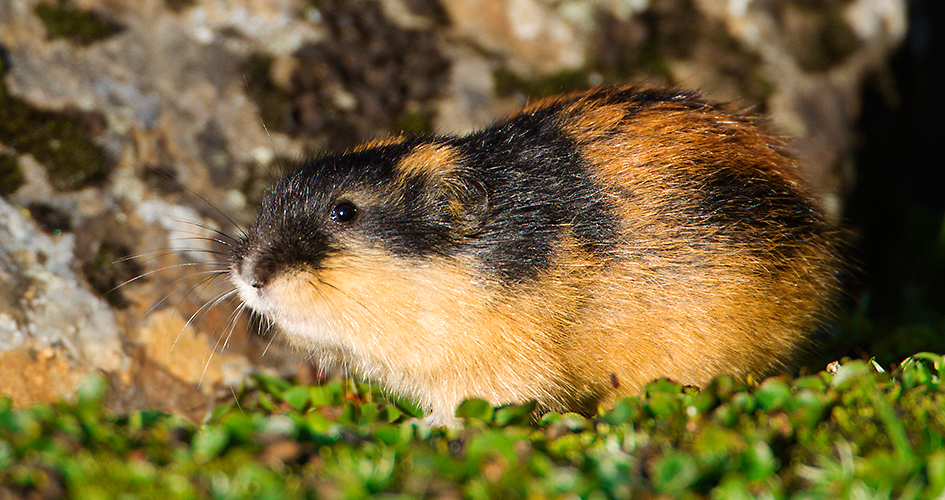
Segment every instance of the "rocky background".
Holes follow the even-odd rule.
[[[905,38],[909,24],[904,0],[123,0],[1,0],[0,5],[0,390],[19,406],[69,395],[85,374],[104,371],[112,382],[110,405],[119,412],[143,406],[181,412],[199,420],[218,398],[226,398],[253,369],[309,380],[323,376],[247,314],[238,314],[221,265],[228,237],[249,224],[268,183],[304,155],[349,147],[356,142],[399,132],[467,132],[511,111],[531,97],[606,83],[640,82],[698,88],[715,100],[732,100],[770,116],[773,129],[796,138],[794,149],[807,166],[804,173],[833,216],[839,218],[856,176],[854,157],[864,81],[889,82],[889,56]]]

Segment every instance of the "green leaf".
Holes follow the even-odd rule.
[[[308,397],[310,404],[314,407],[332,406],[339,403],[338,393],[333,386],[324,385],[322,386],[312,386],[308,387]]]
[[[679,494],[686,490],[698,477],[698,467],[695,460],[687,454],[674,451],[669,451],[659,459],[653,469],[653,484],[658,492],[670,494]]]
[[[768,411],[780,409],[788,400],[791,396],[791,390],[787,383],[781,378],[771,378],[764,381],[755,391],[755,399],[759,406],[764,410]]]
[[[307,386],[294,386],[285,390],[282,394],[282,399],[292,408],[299,411],[303,410],[308,406],[310,399],[309,400],[311,392]]]
[[[89,375],[82,380],[77,390],[77,398],[80,405],[88,404],[97,406],[101,404],[105,396],[108,389],[108,381],[104,375],[96,372]]]
[[[762,440],[757,440],[748,447],[745,454],[745,468],[744,472],[748,481],[760,481],[765,479],[775,472],[780,465],[779,461],[775,458],[768,444]]]
[[[529,425],[533,419],[533,413],[538,403],[533,401],[528,403],[516,405],[509,405],[503,406],[495,410],[494,417],[496,425],[505,427],[511,425]]]
[[[467,399],[458,406],[455,415],[457,418],[468,419],[474,419],[486,422],[491,422],[494,414],[494,408],[492,404],[487,401],[480,399]]]
[[[229,434],[225,429],[218,427],[202,427],[193,438],[192,445],[195,462],[202,464],[207,462],[217,457],[226,448],[229,443],[230,438]]]

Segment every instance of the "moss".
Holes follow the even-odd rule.
[[[52,184],[59,190],[75,190],[103,180],[110,170],[112,163],[101,148],[91,140],[105,128],[104,118],[99,114],[69,109],[59,112],[37,110],[24,101],[9,95],[0,80],[0,142],[21,153],[29,153],[47,168]]]
[[[594,47],[588,69],[599,74],[602,81],[617,84],[640,81],[653,85],[672,85],[676,83],[672,69],[673,61],[691,61],[737,86],[739,95],[752,103],[763,103],[772,92],[773,87],[764,74],[760,57],[734,38],[721,22],[705,17],[692,0],[667,0],[663,2],[653,2],[647,10],[626,20],[618,18],[606,11],[598,12],[597,24],[599,28],[594,36]]]
[[[794,0],[779,5],[776,14],[786,35],[786,46],[791,52],[801,69],[808,72],[818,72],[826,70],[842,62],[855,51],[860,42],[845,18],[846,0],[827,0],[815,2],[811,0]]]
[[[717,27],[702,15],[692,0],[666,0],[662,2],[655,2],[645,11],[627,20],[618,19],[606,11],[597,12],[599,29],[595,35],[592,66],[609,80],[619,82],[656,78],[666,83],[672,83],[671,60],[688,59],[704,40],[707,33],[716,31]]]
[[[857,37],[845,20],[838,14],[826,17],[809,36],[805,37],[806,41],[798,55],[798,63],[803,70],[810,72],[824,71],[840,63],[853,53],[858,44]]]
[[[92,11],[84,11],[76,9],[63,2],[57,3],[42,3],[35,6],[34,11],[44,24],[47,32],[47,39],[66,38],[80,45],[89,45],[96,42],[107,39],[123,31],[124,27],[116,22]]]
[[[141,275],[144,270],[137,260],[128,258],[132,253],[130,249],[119,244],[107,241],[102,243],[96,252],[83,262],[82,269],[90,285],[113,307],[122,308],[129,306],[129,302],[124,296],[121,290],[116,288],[127,281]]]
[[[671,85],[675,83],[670,64],[678,60],[692,60],[711,69],[723,78],[734,83],[743,97],[749,102],[762,105],[772,92],[774,86],[765,77],[759,56],[745,49],[720,23],[704,17],[691,0],[668,0],[654,4],[645,12],[626,20],[619,19],[606,11],[599,11],[597,22],[599,29],[596,33],[591,58],[586,67],[530,80],[524,79],[505,69],[495,72],[495,93],[504,96],[519,93],[537,97],[586,88],[597,82],[615,84],[644,81],[651,85]],[[763,107],[755,107],[757,111],[764,112]]]
[[[273,57],[263,54],[253,53],[240,66],[240,71],[243,77],[251,97],[256,104],[260,114],[260,118],[266,126],[274,130],[279,130],[283,128],[282,124],[286,121],[292,105],[292,96],[275,85],[270,78],[270,70],[273,63]]]
[[[163,0],[166,7],[174,12],[179,13],[197,4],[197,0]]]
[[[758,54],[747,51],[741,43],[730,35],[728,31],[720,24],[705,29],[704,40],[711,47],[703,57],[711,57],[719,74],[735,84],[739,90],[738,96],[750,102],[757,105],[753,107],[754,112],[761,114],[766,112],[765,103],[774,91],[775,86],[766,76],[763,62]]]
[[[441,4],[438,0],[405,0],[405,5],[412,14],[426,18],[440,26],[448,26],[450,22],[449,16]]]
[[[613,410],[588,419],[574,414],[546,414],[536,422],[530,416],[535,405],[512,405],[496,409],[482,400],[468,400],[457,410],[465,419],[462,430],[433,429],[411,417],[416,414],[368,385],[336,380],[308,387],[258,374],[232,395],[237,400],[217,408],[199,428],[178,417],[146,411],[115,418],[101,409],[108,387],[101,376],[83,385],[76,402],[15,410],[8,399],[0,398],[0,486],[23,497],[114,497],[118,492],[149,497],[192,498],[296,498],[315,493],[333,498],[420,498],[449,496],[479,498],[757,498],[847,498],[878,490],[885,497],[940,498],[945,489],[944,358],[921,352],[889,373],[879,373],[869,362],[844,360],[835,373],[822,372],[801,378],[782,376],[747,385],[721,376],[700,391],[664,380],[649,383],[638,396],[619,400]]]
[[[427,134],[433,132],[433,121],[430,115],[423,113],[407,113],[399,117],[395,122],[393,126],[394,130],[408,134]]]
[[[62,232],[68,232],[72,230],[72,225],[69,215],[49,205],[41,203],[29,203],[26,208],[29,210],[31,216],[44,231],[51,233],[58,234]]]
[[[591,86],[588,77],[589,70],[583,69],[563,71],[552,75],[529,80],[522,78],[505,68],[501,68],[494,73],[495,81],[495,94],[502,96],[507,96],[516,93],[521,93],[534,97],[542,97],[556,94],[585,89]]]
[[[7,196],[14,192],[25,182],[23,174],[20,168],[17,156],[12,154],[0,154],[0,196]]]
[[[320,28],[327,33],[323,41],[301,46],[292,56],[295,60],[294,68],[283,88],[273,96],[279,106],[276,111],[263,110],[274,117],[266,122],[273,130],[316,138],[328,149],[344,149],[364,140],[382,136],[398,126],[397,120],[405,115],[434,113],[436,99],[446,85],[450,61],[441,52],[441,43],[434,28],[404,28],[388,19],[380,3],[366,0],[309,0],[321,13]],[[420,1],[407,6],[420,15],[436,17],[436,2]]]

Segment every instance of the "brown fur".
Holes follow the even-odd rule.
[[[450,175],[458,166],[457,159],[461,156],[460,152],[448,146],[433,144],[422,144],[397,163],[398,172],[402,177],[421,176],[434,182]]]
[[[409,137],[405,135],[392,135],[392,136],[380,139],[373,139],[360,144],[351,149],[351,152],[360,152],[376,148],[403,143]]]

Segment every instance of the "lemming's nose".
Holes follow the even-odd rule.
[[[264,265],[252,258],[244,258],[240,265],[240,272],[242,279],[256,289],[261,289],[265,287],[270,278],[271,272],[267,272]]]

